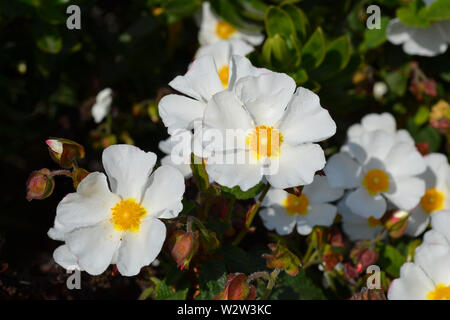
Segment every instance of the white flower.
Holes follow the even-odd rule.
[[[411,211],[411,214],[408,220],[408,225],[405,233],[412,236],[419,236],[427,227],[431,217],[435,212],[446,209],[450,209],[450,167],[446,156],[438,153],[433,153],[425,156],[424,159],[427,165],[427,169],[422,175],[418,176],[425,181],[426,189],[425,195],[421,199],[419,205]]]
[[[221,185],[229,187],[238,186],[244,191],[256,185],[264,176],[274,188],[282,189],[312,183],[315,172],[323,168],[325,164],[324,152],[316,142],[322,141],[334,135],[336,130],[336,125],[328,112],[320,106],[319,97],[310,90],[300,87],[296,90],[295,81],[286,74],[270,72],[257,76],[248,76],[237,81],[232,90],[228,90],[215,94],[208,104],[204,116],[204,131],[217,132],[225,139],[230,132],[235,132],[238,144],[225,145],[219,141],[214,141],[204,148],[209,148],[213,156],[208,158],[206,169],[210,177]],[[227,161],[235,158],[239,161]],[[226,159],[221,164],[221,159]]]
[[[346,146],[346,152],[341,152],[332,156],[328,161],[325,171],[331,186],[352,189],[346,200],[346,204],[353,212],[366,218],[373,217],[377,220],[384,215],[387,205],[386,198],[398,208],[409,211],[416,206],[425,192],[425,181],[415,176],[424,172],[426,168],[425,162],[415,146],[407,142],[400,141],[393,135],[381,130],[363,132],[359,138],[351,141]]]
[[[423,244],[439,244],[444,245],[450,247],[450,210],[443,210],[432,214],[431,221],[432,229],[425,233],[423,240]]]
[[[296,225],[297,232],[302,235],[306,235],[310,233],[314,226],[331,226],[335,218],[337,209],[334,205],[328,203],[336,200],[342,196],[344,190],[330,188],[327,182],[327,177],[316,175],[312,183],[305,186],[300,197],[290,194],[283,190],[277,189],[270,189],[267,194],[262,204],[265,208],[260,211],[260,215],[266,228],[270,230],[275,230],[278,234],[283,235],[290,234]]]
[[[400,278],[396,279],[392,282],[388,292],[388,299],[393,300],[450,300],[450,247],[437,244],[432,245],[423,245],[416,249],[414,263],[408,262],[403,265],[400,270]]]
[[[194,60],[185,76],[178,76],[169,83],[170,86],[184,95],[170,94],[163,97],[159,103],[159,113],[165,125],[168,129],[168,133],[172,134],[177,130],[181,129],[190,130],[194,129],[194,121],[203,119],[204,111],[209,100],[217,93],[223,91],[227,87],[232,88],[238,79],[251,75],[258,75],[265,72],[269,72],[268,70],[253,67],[247,58],[240,56],[232,56],[229,65],[228,84],[224,86],[222,80],[226,78],[224,75],[220,76],[218,67],[220,66],[211,55],[206,55]]]
[[[432,57],[443,53],[447,50],[448,44],[450,41],[450,20],[446,20],[434,22],[430,22],[429,27],[416,27],[404,25],[397,17],[389,22],[386,32],[388,41],[396,45],[402,44],[404,52],[410,55],[416,55]]]
[[[373,113],[365,115],[361,120],[361,122],[350,126],[347,132],[347,136],[348,142],[359,142],[363,133],[377,130],[381,130],[393,136],[397,142],[405,142],[415,146],[415,143],[408,131],[403,129],[397,130],[396,125],[396,121],[392,114],[384,112],[386,113],[378,114]],[[346,151],[347,147],[345,144],[341,150],[342,151]]]
[[[210,55],[214,58],[218,70],[224,69],[229,67],[230,60],[233,55],[246,56],[255,49],[244,41],[237,39],[232,39],[230,40],[221,40],[215,43],[203,46],[198,49],[195,55],[195,60],[203,56]],[[225,84],[228,85],[228,82]]]
[[[202,19],[199,34],[199,41],[202,46],[214,43],[221,40],[238,39],[244,40],[254,46],[256,46],[262,43],[264,39],[264,35],[260,33],[248,32],[242,30],[238,30],[233,26],[216,15],[211,9],[209,2],[203,2]]]
[[[384,96],[387,93],[388,89],[387,85],[383,82],[381,81],[379,81],[375,83],[373,87],[373,95],[376,100],[381,100]]]
[[[345,233],[351,241],[355,241],[369,239],[369,240],[374,239],[378,236],[383,229],[383,226],[380,220],[372,217],[366,218],[360,216],[354,213],[350,210],[346,204],[346,197],[344,197],[337,205],[338,212],[341,217],[342,228]]]
[[[97,94],[96,99],[96,101],[92,108],[91,112],[94,119],[96,123],[100,123],[104,118],[110,111],[111,106],[112,102],[112,90],[109,88],[105,88]]]
[[[49,229],[49,236],[54,239],[66,242],[54,251],[54,260],[65,268],[78,268],[94,275],[102,274],[110,264],[116,264],[121,275],[130,276],[137,275],[142,267],[150,264],[157,257],[165,240],[166,230],[164,223],[158,219],[175,218],[182,209],[181,200],[185,189],[183,176],[174,168],[162,165],[151,174],[156,161],[156,154],[149,152],[145,152],[136,147],[128,145],[113,145],[104,150],[102,160],[108,179],[103,173],[95,172],[88,175],[79,185],[76,192],[68,195],[59,203],[53,229]]]

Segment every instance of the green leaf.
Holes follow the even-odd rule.
[[[239,9],[234,5],[232,1],[226,0],[211,0],[210,2],[212,7],[216,13],[228,22],[237,28],[250,32],[258,32],[262,29],[258,25],[250,23],[245,20],[241,17],[239,13]]]
[[[380,265],[381,269],[391,276],[397,278],[400,276],[400,269],[402,265],[406,262],[406,258],[402,254],[401,252],[394,247],[390,245],[378,244],[377,248],[379,252],[379,258],[377,262]]]
[[[430,20],[434,22],[435,21],[439,21],[446,20],[450,19],[450,0],[437,0],[434,2],[427,8],[426,13],[426,17]]]
[[[300,63],[301,54],[299,49],[296,43],[291,39],[285,39],[280,35],[278,34],[273,37],[268,37],[264,43],[262,51],[262,55],[267,64],[273,69],[281,71],[286,71],[296,66]],[[291,37],[292,38],[296,37],[293,34]]]
[[[290,17],[292,21],[298,37],[301,43],[304,43],[306,40],[307,34],[307,28],[309,24],[307,17],[303,11],[299,8],[294,5],[288,3],[284,3],[281,7]]]
[[[270,6],[268,10],[266,11],[265,24],[267,34],[269,37],[273,37],[278,34],[285,38],[289,38],[291,34],[295,34],[295,28],[293,23],[288,13],[278,7]]]
[[[405,94],[407,87],[408,78],[408,74],[404,68],[402,70],[390,72],[385,74],[385,80],[389,88],[389,90],[398,96],[402,96]]]
[[[251,188],[246,191],[242,191],[239,186],[236,186],[232,188],[229,188],[224,186],[220,186],[222,193],[225,197],[239,199],[237,200],[241,200],[253,198],[260,193],[263,189],[265,185],[262,181],[260,183]]]
[[[177,21],[182,18],[192,15],[200,6],[200,1],[196,0],[167,0],[162,3],[162,7],[164,11],[168,17],[168,22],[173,23]]]
[[[351,46],[350,39],[346,34],[336,39],[327,45],[327,49],[324,61],[323,62],[318,69],[314,70],[314,76],[320,79],[324,79],[329,78],[346,67],[350,60],[352,51]]]
[[[386,28],[389,22],[389,18],[384,16],[382,17],[381,18],[381,28],[379,29],[365,29],[364,35],[364,39],[359,48],[360,50],[364,51],[378,47],[386,41]]]
[[[204,165],[202,159],[196,156],[192,153],[191,156],[191,168],[195,182],[198,188],[202,191],[206,191],[209,187],[209,178]]]
[[[199,285],[200,293],[196,299],[199,300],[211,300],[224,288],[227,276],[227,271],[223,262],[219,260],[210,260],[202,264],[199,280]]]
[[[417,143],[428,142],[429,146],[429,151],[431,152],[435,152],[439,150],[442,143],[442,137],[441,135],[436,129],[429,125],[427,125],[422,129],[418,132],[412,135],[413,137]]]
[[[263,2],[259,0],[238,0],[238,2],[243,9],[242,14],[243,15],[249,18],[254,19],[259,21],[263,21],[265,17],[265,13],[268,7],[268,5]]]
[[[408,5],[408,6],[397,9],[396,14],[397,16],[403,24],[416,27],[429,27],[429,22],[428,20],[426,7],[424,5],[421,0],[412,0]]]
[[[302,66],[307,70],[311,70],[317,68],[323,61],[325,57],[326,51],[325,41],[322,29],[319,26],[311,36],[304,46],[302,50]]]
[[[430,112],[428,108],[425,106],[420,106],[414,117],[414,123],[418,126],[420,126],[424,124],[428,121]]]
[[[298,274],[293,277],[288,275],[284,272],[278,279],[277,283],[279,283],[272,293],[269,298],[273,300],[322,300],[326,298],[321,288],[316,285],[307,275],[305,270],[300,270]]]
[[[162,281],[158,283],[155,298],[155,300],[186,300],[187,295],[188,291],[188,288],[182,290],[176,291],[170,286],[166,284],[165,280],[162,280]]]
[[[288,74],[295,80],[295,81],[297,85],[301,85],[308,81],[308,75],[306,71],[303,69],[299,69],[296,71]]]
[[[53,54],[57,54],[61,51],[62,47],[62,38],[56,35],[48,34],[44,35],[37,38],[37,46],[43,51],[47,53]]]

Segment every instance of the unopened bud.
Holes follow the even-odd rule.
[[[272,254],[263,254],[263,256],[266,260],[267,267],[272,269],[275,268],[283,270],[289,275],[294,276],[298,274],[301,264],[300,259],[289,250],[286,246],[278,244],[268,244],[269,248],[272,250]]]
[[[402,210],[398,210],[394,212],[388,217],[388,218],[385,223],[385,225],[389,233],[389,236],[393,238],[400,238],[404,233],[407,227],[409,214],[407,211]]]
[[[50,171],[44,168],[38,171],[31,173],[27,181],[27,192],[26,199],[29,201],[36,199],[42,200],[48,197],[52,194],[55,185],[54,180],[50,176]]]
[[[198,231],[194,232],[186,232],[179,230],[175,231],[171,238],[170,242],[171,248],[171,254],[176,262],[178,267],[182,269],[186,268],[187,269],[192,258],[194,256],[198,249],[199,244],[198,239]]]
[[[253,285],[249,285],[247,281],[245,274],[239,273],[235,273],[229,275],[226,280],[225,287],[213,300],[254,300],[256,297],[256,289]]]
[[[82,168],[75,168],[73,171],[72,176],[74,188],[77,189],[77,188],[79,184],[89,173],[86,169]]]
[[[84,158],[85,153],[83,146],[73,141],[67,139],[61,138],[52,138],[45,141],[48,146],[50,155],[54,161],[64,168],[71,168],[74,160]]]

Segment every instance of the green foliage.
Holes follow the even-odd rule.
[[[304,270],[300,270],[299,274],[293,277],[286,274],[280,276],[278,285],[271,294],[270,299],[275,300],[321,300],[326,298],[323,292],[311,279]]]
[[[379,252],[379,258],[377,262],[381,269],[394,278],[398,278],[400,275],[400,269],[402,265],[406,262],[406,258],[399,250],[394,247],[390,245],[385,245],[381,243],[378,243],[377,248]]]
[[[229,198],[233,198],[237,199],[242,200],[253,198],[260,193],[263,189],[265,185],[262,181],[256,185],[245,191],[242,191],[240,187],[236,186],[232,188],[230,188],[223,186],[220,187],[222,191],[222,195]]]

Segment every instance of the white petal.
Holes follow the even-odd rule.
[[[447,158],[445,155],[438,153],[432,153],[423,157],[427,166],[427,169],[420,177],[425,180],[427,189],[434,188],[445,190],[447,189],[447,181],[450,174],[450,169]]]
[[[269,74],[273,72],[269,70],[264,68],[259,68],[255,67],[251,64],[250,60],[243,56],[240,56],[235,54],[231,58],[230,76],[229,87],[234,87],[235,83],[240,79],[249,76],[258,76],[264,74]]]
[[[261,164],[257,163],[254,164],[247,161],[243,163],[238,163],[237,161],[233,161],[227,165],[226,161],[219,162],[217,159],[225,159],[226,157],[224,153],[217,152],[214,158],[208,158],[205,168],[210,178],[223,186],[231,188],[238,185],[242,191],[246,191],[260,182],[263,176]],[[249,159],[249,153],[243,150],[239,150],[234,153],[239,158]]]
[[[355,161],[346,153],[341,153],[336,154],[329,158],[325,167],[324,170],[329,182],[330,186],[337,188],[353,188],[358,186],[360,182],[361,166]]]
[[[260,45],[264,40],[264,35],[260,33],[253,33],[241,31],[239,31],[236,36],[237,37],[244,40],[253,45],[256,46]]]
[[[158,106],[159,114],[164,124],[168,129],[169,134],[173,134],[178,129],[184,129],[191,130],[194,126],[194,120],[202,120],[206,104],[202,102],[184,96],[173,94],[164,96],[160,101]]]
[[[190,164],[176,164],[171,160],[171,156],[170,155],[163,157],[161,160],[161,165],[166,166],[170,166],[176,168],[182,174],[185,179],[192,177],[192,172]]]
[[[450,246],[450,243],[444,235],[435,230],[428,230],[424,235],[423,240],[423,244],[440,245],[446,246]]]
[[[411,211],[411,215],[409,216],[408,221],[407,227],[405,231],[406,234],[411,236],[413,237],[417,237],[425,231],[430,221],[429,216],[419,205],[418,207]]]
[[[384,194],[390,201],[400,209],[409,211],[418,205],[422,196],[424,195],[425,191],[425,185],[424,181],[416,177],[405,177],[401,178],[397,178],[389,184],[393,185],[388,192]]]
[[[238,98],[243,104],[258,125],[274,125],[282,116],[294,92],[296,85],[294,80],[286,74],[272,72],[260,75],[256,77],[248,77],[242,78],[236,82],[234,89]]]
[[[278,205],[274,205],[273,207],[265,208],[261,209],[259,213],[265,227],[269,230],[274,230],[280,235],[286,235],[291,233],[296,223],[295,217],[290,215],[286,211],[286,209]]]
[[[450,20],[443,20],[445,21],[440,21],[435,23],[437,28],[441,31],[441,35],[444,40],[448,43],[450,43]]]
[[[147,152],[147,153],[136,147],[131,145],[112,145],[104,150],[103,153],[102,160],[104,168],[108,176],[111,188],[112,191],[125,199],[133,198],[140,203],[145,186],[156,162],[156,155],[151,152]]]
[[[373,217],[377,219],[381,218],[384,214],[387,206],[386,201],[380,194],[373,196],[369,195],[366,189],[361,187],[357,189],[349,194],[346,200],[346,204],[350,210],[359,215],[366,218]]]
[[[321,203],[330,202],[334,201],[338,199],[343,196],[344,190],[341,188],[331,188],[329,184],[326,176],[315,175],[312,183],[304,187],[303,192],[308,198],[310,202],[315,203]]]
[[[414,28],[407,26],[400,22],[401,21],[397,18],[390,20],[386,30],[386,34],[388,41],[396,45],[398,45],[407,41],[411,38],[412,33],[414,33]]]
[[[112,258],[120,243],[121,232],[117,232],[109,221],[106,221],[93,226],[80,228],[73,231],[67,235],[66,242],[71,252],[78,258],[78,262],[81,268],[92,275],[98,275],[104,272],[111,262]]]
[[[73,270],[77,269],[81,271],[82,271],[79,265],[78,264],[78,260],[76,256],[71,252],[70,251],[67,245],[61,245],[55,250],[53,254],[53,258],[57,264],[58,264],[62,267],[67,270]]]
[[[261,205],[266,207],[271,206],[277,205],[279,206],[283,206],[284,201],[286,200],[289,194],[285,191],[281,189],[278,189],[270,188],[265,197]]]
[[[286,143],[281,143],[280,158],[272,159],[271,163],[275,169],[278,165],[278,170],[274,170],[272,175],[266,175],[267,179],[273,187],[281,189],[303,185],[310,184],[313,180],[314,175],[316,171],[323,169],[325,162],[325,158],[324,153],[320,146],[316,144],[304,144],[293,147]]]
[[[293,145],[310,142],[317,142],[325,140],[332,136],[336,133],[336,125],[326,109],[322,108],[320,105],[319,97],[313,92],[305,88],[299,87],[295,93],[287,108],[284,116],[279,126],[281,132],[285,141]]]
[[[181,201],[185,190],[184,176],[178,170],[170,166],[162,166],[157,168],[150,178],[150,182],[149,186],[145,191],[142,204],[148,212],[148,215],[152,217],[167,218],[175,218],[182,209]]]
[[[383,162],[383,161],[389,153],[391,149],[394,145],[394,137],[384,131],[380,130],[376,130],[374,131],[364,131],[358,140],[354,142],[350,141],[347,145],[348,150],[351,154],[360,164],[364,164],[375,159]]]
[[[334,220],[336,216],[337,210],[336,206],[330,204],[324,203],[319,204],[315,203],[309,206],[307,215],[305,216],[298,215],[298,221],[304,218],[306,218],[309,223],[311,227],[318,226],[326,226],[328,227],[332,225]]]
[[[220,40],[215,33],[216,24],[220,19],[211,11],[210,3],[206,1],[207,2],[203,2],[202,9],[202,19],[200,28],[198,36],[200,45],[204,46],[215,42]]]
[[[215,62],[213,57],[209,55],[203,56],[197,59],[191,64],[190,68],[184,76],[178,76],[173,80],[169,84],[172,88],[197,100],[207,103],[215,93],[223,90],[223,86],[220,80]]]
[[[150,219],[148,220],[142,221],[139,231],[135,233],[133,232],[127,232],[124,236],[117,257],[117,268],[120,273],[125,276],[133,276],[138,274],[143,266],[146,266],[153,262],[160,252],[166,237],[166,227],[159,219]]]
[[[106,177],[103,173],[93,172],[83,179],[81,183],[78,185],[77,192],[69,194],[57,205],[57,214],[55,220],[55,229],[60,232],[68,232],[80,227],[93,225],[108,218],[111,213],[111,209],[120,199],[118,196],[110,192],[107,184]]]
[[[395,134],[395,143],[406,143],[415,146],[415,142],[411,135],[408,131],[404,129],[399,129]]]
[[[448,245],[430,244],[424,244],[416,249],[414,259],[416,264],[420,266],[428,276],[433,281],[435,285],[440,284],[450,285],[450,248]]]
[[[361,124],[365,131],[370,131],[381,130],[386,132],[390,134],[394,134],[396,130],[396,122],[394,117],[389,113],[383,113],[381,114],[370,114],[363,117],[361,121]]]
[[[444,53],[447,49],[447,44],[445,40],[439,30],[436,24],[431,23],[429,27],[425,28],[416,28],[410,39],[406,41],[403,45],[403,49],[405,53],[412,55],[416,55],[432,57]]]
[[[446,210],[444,211],[436,212],[432,214],[431,219],[432,228],[444,236],[448,241],[450,244],[450,211]]]
[[[388,300],[425,300],[428,292],[434,289],[434,286],[432,282],[426,275],[420,267],[413,263],[405,263],[400,270],[400,278],[393,281],[388,291]]]
[[[413,145],[406,143],[398,143],[390,150],[385,160],[386,170],[394,176],[397,177],[411,176],[420,174],[424,172],[426,168],[426,164],[421,155]]]

